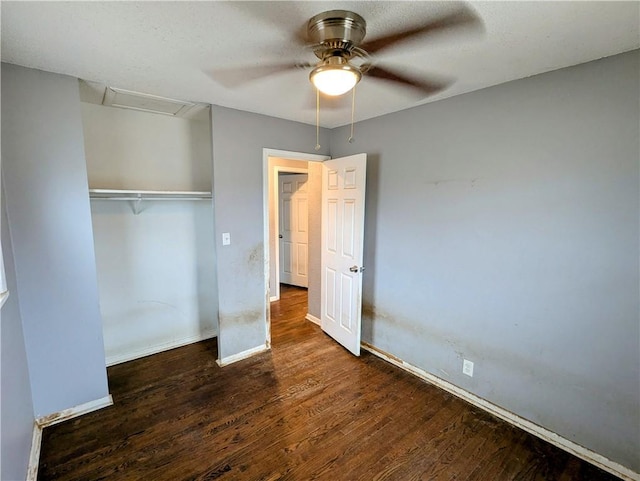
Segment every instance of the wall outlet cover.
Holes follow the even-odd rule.
[[[464,359],[463,362],[463,374],[464,374],[470,377],[473,377],[474,362]]]

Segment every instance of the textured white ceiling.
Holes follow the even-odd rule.
[[[354,10],[367,20],[367,40],[459,8],[460,4],[451,2],[132,2],[1,2],[2,61],[64,74],[121,88],[173,98],[210,103],[313,124],[315,120],[314,104],[315,94],[308,80],[308,70],[294,70],[237,86],[225,84],[225,77],[219,70],[233,67],[264,66],[283,62],[314,61],[313,53],[289,42],[312,15],[334,8]],[[378,57],[381,64],[407,73],[433,75],[457,80],[448,90],[427,99],[418,99],[404,89],[388,83],[364,77],[357,89],[356,120],[361,120],[516,79],[612,55],[640,47],[640,3],[636,2],[471,2],[467,4],[484,22],[484,32],[445,35],[416,40],[387,51]],[[332,127],[350,122],[350,98],[344,98],[321,112],[321,125]]]

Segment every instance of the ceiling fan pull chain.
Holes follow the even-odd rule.
[[[355,139],[354,138],[354,121],[355,107],[356,87],[354,86],[352,90],[352,100],[351,121],[351,131],[350,136],[348,139],[348,143],[353,143]]]
[[[316,144],[315,149],[316,151],[320,150],[321,146],[319,142],[319,127],[320,105],[320,92],[317,88],[316,91]]]

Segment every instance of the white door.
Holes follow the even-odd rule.
[[[281,175],[279,177],[279,222],[280,282],[302,287],[308,287],[308,211],[307,174]]]
[[[323,161],[322,196],[321,288],[321,324],[323,330],[355,355],[360,355],[362,275],[365,202],[366,154],[358,154],[353,156]]]

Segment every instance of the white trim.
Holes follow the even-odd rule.
[[[108,356],[106,359],[106,366],[108,367],[133,360],[141,358],[180,347],[212,338],[217,336],[217,332],[213,330],[202,332],[196,335],[151,346],[145,348],[137,351],[121,354]]]
[[[275,296],[271,296],[270,298],[270,302],[274,302],[279,300],[279,297]]]
[[[264,289],[265,295],[264,297],[266,317],[265,323],[266,347],[271,345],[270,301],[271,296],[269,291],[270,271],[269,244],[269,184],[268,180],[269,174],[269,157],[275,157],[284,159],[308,161],[322,161],[332,158],[329,156],[323,155],[281,150],[268,148],[263,148],[263,224],[264,268]]]
[[[291,160],[314,161],[323,161],[332,158],[328,155],[307,153],[282,150],[266,148],[263,148],[263,160],[266,159],[267,160],[266,167],[268,167],[268,157],[274,157]]]
[[[42,434],[43,428],[36,422],[34,422],[32,439],[32,443],[30,452],[28,468],[27,470],[26,481],[37,481],[37,476],[38,472],[41,448]]]
[[[8,290],[0,293],[0,308],[4,305],[8,298],[9,298],[10,293]]]
[[[365,350],[382,359],[456,396],[487,412],[576,456],[626,481],[640,481],[640,474],[633,471],[605,457],[528,420],[469,392],[419,368],[408,363],[366,342],[362,342],[361,347]]]
[[[318,318],[314,316],[309,313],[307,313],[305,317],[305,319],[319,326],[321,326],[321,320]]]
[[[8,291],[6,275],[4,264],[4,257],[1,242],[0,243],[0,290],[4,296],[5,292],[8,297]],[[3,296],[2,305],[6,299],[7,297]],[[1,303],[0,306],[1,308]]]
[[[75,418],[85,414],[113,405],[113,400],[110,394],[108,396],[95,400],[51,414],[37,418],[36,423],[39,427],[43,428],[57,424],[67,420]]]
[[[79,405],[59,412],[37,418],[34,423],[32,441],[27,472],[26,481],[36,481],[37,479],[40,458],[42,439],[42,433],[44,428],[50,426],[113,405],[113,400],[111,395]]]
[[[270,349],[268,344],[258,346],[241,352],[237,354],[225,357],[216,361],[220,367],[224,367],[231,364],[248,358],[266,351]]]

